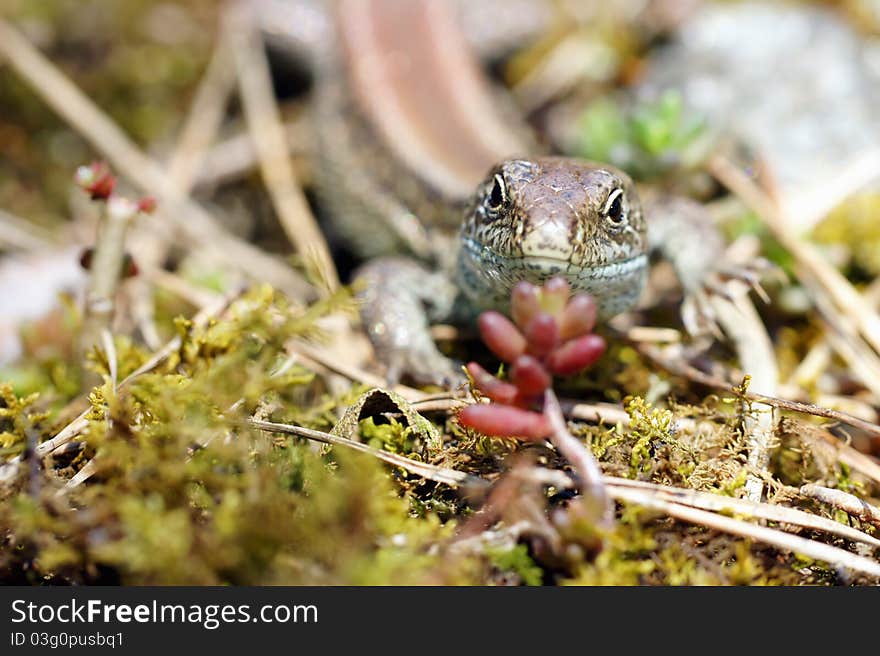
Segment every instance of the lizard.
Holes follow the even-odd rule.
[[[738,273],[723,261],[724,241],[699,205],[686,199],[659,199],[644,207],[636,186],[626,173],[606,164],[545,154],[526,126],[486,79],[459,28],[452,3],[429,0],[340,0],[327,4],[329,45],[315,53],[315,108],[318,146],[317,189],[338,231],[367,262],[358,270],[362,322],[379,358],[386,366],[389,383],[407,377],[421,383],[443,383],[461,379],[453,362],[440,352],[430,334],[431,322],[471,320],[482,309],[505,309],[513,286],[522,280],[539,284],[556,275],[566,278],[574,292],[587,292],[595,299],[600,321],[624,312],[636,305],[646,281],[650,251],[658,250],[672,263],[685,293],[693,330],[708,293],[719,293],[718,278]]]

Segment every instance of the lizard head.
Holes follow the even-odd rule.
[[[607,318],[626,310],[636,302],[643,286],[646,273],[648,244],[642,208],[633,183],[626,174],[610,166],[561,157],[508,160],[494,167],[478,188],[467,210],[463,225],[458,274],[463,291],[477,307],[505,307],[512,286],[523,279],[538,284],[554,276],[565,276],[575,292],[586,292],[595,296],[601,317]]]

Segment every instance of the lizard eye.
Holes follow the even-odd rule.
[[[506,186],[502,177],[500,174],[495,174],[492,188],[488,198],[488,205],[489,209],[496,211],[500,210],[503,205],[507,202]]]
[[[618,188],[613,191],[609,196],[606,202],[603,212],[606,217],[613,226],[618,227],[624,223],[625,219],[622,200],[623,198],[623,190]]]

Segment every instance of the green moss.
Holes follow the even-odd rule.
[[[373,416],[360,421],[360,433],[370,446],[378,449],[382,449],[401,454],[407,454],[412,452],[413,444],[411,429],[392,418],[385,424],[375,425]]]
[[[672,429],[674,417],[670,411],[653,407],[650,403],[639,397],[634,397],[626,404],[626,410],[630,418],[629,436],[635,441],[631,446],[630,464],[632,477],[635,477],[639,472],[647,470],[652,459],[654,446],[658,442],[665,442],[672,439]]]
[[[91,481],[56,498],[50,485],[36,497],[22,490],[7,490],[7,500],[0,508],[0,528],[11,542],[0,557],[0,572],[29,571],[33,579],[87,583],[119,581],[128,584],[238,584],[251,583],[468,582],[475,567],[465,561],[428,554],[427,546],[447,538],[450,532],[430,512],[417,520],[380,463],[368,457],[347,452],[319,453],[298,440],[282,439],[247,428],[242,422],[271,398],[278,407],[298,407],[326,397],[312,373],[294,365],[279,377],[271,374],[285,354],[284,344],[294,335],[320,335],[313,322],[324,313],[337,310],[348,302],[344,295],[304,311],[296,311],[268,287],[257,287],[231,306],[225,316],[200,329],[187,321],[177,322],[183,342],[174,356],[116,391],[108,381],[91,392],[88,430],[83,437],[88,458],[94,455],[99,471]],[[0,417],[16,445],[22,442],[24,425],[37,419],[28,409],[34,398],[19,399],[8,386],[0,388],[6,407]],[[116,344],[122,373],[142,364],[145,355],[121,340]],[[106,355],[97,353],[94,368],[107,376]]]
[[[33,393],[23,397],[18,396],[9,383],[0,383],[0,448],[5,456],[16,455],[24,451],[28,438],[27,431],[48,417],[48,413],[36,410],[35,405],[39,397],[39,393]]]
[[[537,586],[542,584],[543,576],[543,571],[530,556],[525,545],[520,544],[508,549],[495,548],[487,550],[486,554],[491,564],[502,573],[510,572],[516,576],[524,585]]]

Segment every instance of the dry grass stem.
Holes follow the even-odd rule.
[[[864,501],[853,495],[840,490],[833,489],[813,484],[808,484],[800,487],[800,493],[823,503],[828,504],[875,526],[880,527],[880,509]]]
[[[98,472],[98,469],[95,457],[89,461],[72,477],[66,482],[64,486],[60,488],[55,492],[55,497],[62,497],[72,489],[77,487],[82,484]]]
[[[189,195],[204,161],[207,149],[211,146],[221,126],[230,95],[234,87],[235,79],[231,63],[231,53],[224,42],[216,44],[207,68],[199,83],[191,107],[167,165],[167,176],[182,197]],[[161,339],[155,324],[154,297],[152,283],[165,272],[161,267],[171,245],[170,235],[158,235],[155,230],[140,229],[135,237],[138,244],[137,262],[140,270],[149,270],[150,274],[135,278],[130,286],[130,296],[132,300],[132,314],[146,343],[154,350],[160,347]],[[192,301],[198,308],[206,304],[204,294],[201,301]]]
[[[549,420],[553,431],[548,439],[562,456],[564,456],[573,467],[579,481],[582,493],[596,500],[604,510],[600,522],[606,528],[612,526],[614,522],[614,508],[603,481],[602,472],[597,460],[586,446],[569,432],[557,398],[553,390],[550,388],[545,391],[545,402],[544,413]]]
[[[834,546],[793,535],[774,529],[669,501],[658,497],[649,491],[615,487],[610,489],[610,493],[615,499],[632,503],[659,511],[674,518],[770,545],[784,551],[799,554],[874,577],[880,577],[880,562],[854,554]]]
[[[188,194],[196,182],[210,148],[215,140],[223,121],[230,96],[235,86],[235,77],[230,48],[222,38],[215,46],[210,62],[196,90],[194,99],[167,166],[167,175],[183,194]]]
[[[178,296],[200,309],[214,304],[221,299],[222,295],[209,289],[196,286],[180,276],[161,268],[144,268],[142,273],[145,280]]]
[[[32,223],[3,210],[0,210],[0,248],[30,252],[36,252],[46,250],[55,245],[57,241],[49,231],[43,229]]]
[[[880,426],[847,413],[807,403],[775,397],[749,391],[743,393],[735,388],[730,382],[705,373],[693,367],[681,358],[671,357],[663,350],[652,345],[642,344],[637,347],[641,353],[669,372],[689,379],[700,384],[736,395],[754,402],[766,404],[777,408],[820,417],[846,424],[864,431],[872,436],[880,437]]]
[[[873,182],[880,180],[880,149],[873,148],[864,152],[845,165],[830,167],[822,178],[822,184],[807,186],[783,201],[785,216],[798,217],[798,224],[802,232],[806,232],[837,206],[853,194],[863,189]]]
[[[850,527],[799,510],[694,491],[611,477],[602,477],[604,485],[613,498],[656,509],[675,518],[768,544],[786,551],[798,553],[873,576],[880,576],[880,563],[829,545],[702,509],[710,508],[719,512],[732,512],[829,533],[874,546],[880,546],[880,541]],[[453,469],[439,467],[374,448],[357,441],[302,427],[251,419],[246,423],[258,429],[292,435],[320,442],[354,449],[432,481],[456,487],[466,487],[473,490],[487,490],[490,484],[484,479]],[[552,476],[545,481],[561,487],[568,481],[570,487],[576,484],[563,473],[547,470]]]
[[[835,449],[837,459],[843,464],[849,467],[854,471],[864,475],[875,483],[880,485],[880,464],[875,459],[860,452],[847,443],[845,443],[839,438],[825,430],[817,431],[818,438]]]
[[[831,348],[826,334],[812,346],[807,354],[792,374],[789,380],[800,386],[805,386],[818,379],[831,362]],[[876,278],[862,293],[864,300],[876,310],[880,304],[880,278]]]
[[[620,424],[625,427],[630,425],[630,417],[622,406],[604,403],[588,404],[568,399],[562,399],[561,403],[565,417],[592,423],[614,425]]]
[[[763,221],[772,234],[796,260],[796,275],[814,295],[826,295],[836,308],[835,317],[848,317],[857,327],[861,336],[875,352],[880,353],[880,317],[844,276],[827,261],[815,247],[799,237],[792,222],[777,201],[730,161],[722,156],[716,156],[710,161],[709,170],[721,182],[740,197]]]
[[[159,164],[145,155],[120,129],[117,125],[7,21],[0,19],[0,55],[24,81],[28,83],[48,105],[95,148],[107,158],[115,169],[145,193],[155,195],[160,202],[162,214],[172,222],[191,246],[243,273],[270,283],[297,298],[309,299],[314,297],[314,289],[288,266],[260,249],[231,235],[203,208],[178,190],[175,184]]]
[[[322,281],[326,281],[330,292],[339,287],[339,278],[327,244],[296,179],[287,145],[287,136],[275,98],[269,67],[261,37],[254,23],[250,8],[240,1],[232,4],[226,18],[225,36],[232,50],[246,120],[259,159],[261,172],[281,224],[291,242],[302,257],[314,260]]]
[[[488,488],[488,482],[479,477],[452,469],[439,467],[375,448],[354,440],[324,432],[288,424],[282,424],[255,419],[248,419],[247,424],[261,430],[291,435],[332,445],[342,446],[371,455],[391,465],[400,467],[412,473],[433,481],[454,487],[471,487],[477,489]]]
[[[107,358],[111,385],[114,394],[117,389],[118,379],[118,358],[113,337],[110,331],[106,329],[101,332],[101,344]]]
[[[716,296],[710,299],[720,325],[734,346],[742,369],[751,376],[750,387],[765,395],[775,396],[778,384],[778,371],[774,349],[763,323],[743,288],[732,301]],[[749,412],[743,415],[744,430],[749,442],[748,464],[750,472],[746,485],[746,496],[753,501],[760,501],[763,494],[763,480],[759,474],[766,471],[769,461],[769,446],[773,438],[775,423],[775,414],[772,406],[754,402]]]
[[[815,305],[825,329],[825,338],[830,346],[847,364],[858,379],[875,397],[880,398],[880,358],[859,335],[858,328],[850,317],[840,314],[828,298],[823,294],[816,292],[812,283],[808,282],[804,285],[813,292]]]
[[[320,369],[339,375],[351,381],[358,382],[370,387],[387,388],[387,383],[383,378],[348,364],[335,357],[327,351],[301,341],[297,340],[287,343],[288,350],[300,355],[307,364],[316,365]],[[403,385],[398,384],[389,388],[404,397],[408,402],[415,402],[426,399],[429,395],[417,389]]]
[[[642,481],[606,476],[605,480],[610,489],[619,487],[649,490],[658,497],[680,504],[720,513],[734,514],[742,518],[750,518],[778,522],[784,530],[799,528],[820,531],[879,548],[880,540],[850,526],[797,509],[765,502],[758,502],[707,492],[661,485]]]
[[[209,188],[239,180],[251,173],[260,164],[250,133],[243,132],[215,144],[205,153],[203,163],[194,184],[197,189]],[[288,154],[294,158],[293,163],[298,179],[302,179],[309,172],[307,162],[300,159],[307,154],[310,135],[305,120],[299,119],[286,122],[284,127]]]

